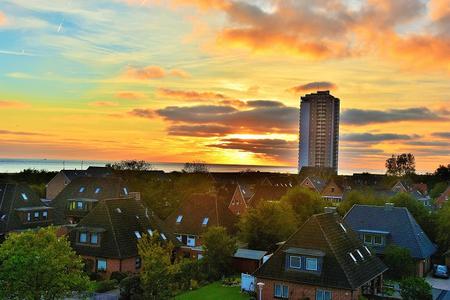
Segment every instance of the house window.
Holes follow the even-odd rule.
[[[288,286],[280,284],[275,284],[274,289],[274,295],[276,298],[280,298],[287,299],[289,294],[289,291]]]
[[[79,235],[79,242],[82,243],[87,243],[87,232],[81,232]]]
[[[321,289],[318,289],[316,295],[316,300],[332,300],[332,295],[331,291],[319,290]]]
[[[31,221],[31,213],[27,213],[27,221]]]
[[[207,217],[205,217],[202,222],[202,226],[206,226],[208,224],[209,218]]]
[[[28,201],[28,198],[26,194],[27,193],[21,193],[21,195],[22,199],[26,201],[27,199]]]
[[[378,235],[374,235],[374,245],[382,245],[383,243],[383,241],[382,236]]]
[[[136,257],[135,262],[135,267],[136,269],[140,269],[142,264],[141,258],[140,257]]]
[[[181,235],[177,235],[176,237],[181,243],[182,239],[182,236]]]
[[[301,268],[301,257],[297,256],[290,256],[289,259],[289,264],[290,268],[299,269]]]
[[[178,215],[177,220],[176,218],[176,223],[179,224],[182,222],[183,216],[182,215]]]
[[[76,204],[77,209],[82,210],[84,206],[83,202],[81,201],[77,201]]]
[[[319,270],[318,269],[318,263],[317,258],[306,258],[306,261],[305,266],[306,270],[315,271]]]
[[[331,192],[334,192],[335,190],[335,188],[333,186],[331,189]]]
[[[364,243],[367,244],[372,244],[372,236],[367,234],[365,234],[364,237]]]
[[[96,233],[91,233],[90,239],[90,243],[93,244],[98,244],[98,234]]]
[[[101,189],[102,188],[98,187],[95,189],[95,194],[96,194],[100,193]]]
[[[189,246],[194,247],[195,245],[195,236],[188,236],[187,239],[187,246]]]
[[[37,220],[39,219],[39,212],[34,212],[34,219]]]
[[[139,231],[134,231],[134,233],[137,239],[140,239],[142,237]]]
[[[102,271],[106,271],[107,269],[107,261],[104,259],[97,259],[97,271],[101,272]]]
[[[48,218],[48,212],[47,211],[43,211],[42,214],[42,219],[47,220]]]
[[[79,192],[82,193],[85,191],[85,187],[80,187]]]
[[[123,190],[124,194],[127,195],[128,195],[128,191],[126,187],[124,187]]]

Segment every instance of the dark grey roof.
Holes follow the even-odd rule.
[[[235,258],[240,258],[254,260],[261,260],[267,253],[268,252],[264,251],[248,249],[238,248],[234,255]]]
[[[383,206],[361,205],[354,205],[344,218],[347,224],[355,231],[366,230],[375,230],[389,232],[388,238],[388,242],[410,250],[411,256],[415,258],[424,259],[436,252],[436,246],[430,240],[408,210],[403,207],[391,207],[387,208]],[[382,252],[383,248],[378,250]]]
[[[275,280],[292,282],[334,288],[353,290],[365,284],[384,272],[387,268],[376,255],[368,252],[356,235],[351,229],[346,226],[338,215],[333,213],[323,213],[311,217],[282,245],[276,250],[270,259],[257,270],[254,274],[257,278],[265,278]],[[294,272],[285,268],[286,251],[292,248],[309,249],[309,250],[320,251],[320,255],[324,254],[322,268],[319,274],[314,274],[307,272]],[[349,254],[350,252],[355,257],[356,263]],[[362,258],[358,255],[358,250],[361,254]]]
[[[147,233],[149,228],[152,232],[156,230],[161,234],[162,233],[176,246],[180,244],[171,233],[166,230],[162,221],[139,201],[131,198],[123,198],[121,199],[107,199],[103,200],[85,217],[73,228],[69,234],[69,239],[76,252],[81,255],[98,257],[121,258],[134,257],[138,255],[137,245],[138,239],[135,234],[136,230],[142,235]],[[101,232],[100,243],[99,247],[77,244],[77,232],[85,230],[96,232]]]
[[[87,172],[84,170],[73,170],[63,169],[65,170],[61,170],[61,174],[62,173],[70,180],[72,180],[78,177],[85,176],[87,176]]]

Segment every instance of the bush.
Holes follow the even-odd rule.
[[[224,285],[231,286],[239,286],[240,284],[240,278],[234,277],[227,277],[229,278],[225,278],[222,280],[222,284]]]
[[[118,283],[117,280],[105,280],[97,282],[96,292],[101,293],[109,291],[115,289]]]
[[[110,277],[110,280],[116,280],[119,284],[124,278],[128,277],[128,274],[123,272],[119,272],[115,271],[114,273],[113,271]]]
[[[123,300],[134,300],[143,299],[143,291],[140,285],[140,279],[139,275],[131,275],[131,276],[124,278],[120,283],[120,299]]]
[[[418,299],[425,300],[432,300],[432,289],[430,285],[422,278],[418,277],[409,277],[400,282],[400,287],[401,291],[399,292],[404,300],[414,300]]]
[[[190,282],[190,288],[191,290],[195,290],[199,288],[200,285],[199,284],[197,280],[191,279]]]
[[[386,248],[384,256],[384,262],[389,268],[388,274],[393,278],[400,279],[413,275],[415,268],[415,264],[413,258],[412,258],[408,249],[400,247],[393,245],[391,245]]]

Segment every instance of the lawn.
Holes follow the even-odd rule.
[[[232,287],[224,286],[219,282],[215,282],[205,286],[196,290],[187,292],[179,295],[174,298],[177,300],[214,300],[218,299],[235,300],[246,300],[250,299],[250,296],[245,294],[240,293],[240,287]]]

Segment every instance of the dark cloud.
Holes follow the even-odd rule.
[[[225,126],[231,126],[238,132],[243,130],[247,131],[262,132],[273,132],[296,133],[298,125],[298,109],[294,107],[279,106],[274,106],[275,101],[269,101],[272,106],[266,107],[252,107],[239,110],[231,106],[204,105],[185,107],[175,106],[171,106],[155,111],[158,115],[171,122],[180,122],[199,125],[202,124],[211,124]]]
[[[435,132],[431,134],[433,135],[432,136],[440,138],[449,139],[450,139],[450,132]]]
[[[358,125],[370,124],[375,123],[383,123],[400,121],[423,120],[427,120],[434,121],[441,120],[445,119],[434,112],[425,107],[416,107],[418,108],[396,109],[392,109],[384,111],[378,110],[349,109],[346,109],[342,114],[341,119],[343,124]]]
[[[450,146],[450,142],[444,141],[411,141],[406,143],[406,144],[411,145],[418,146],[437,147],[448,147]]]
[[[270,100],[251,100],[246,102],[249,107],[256,107],[254,108],[263,107],[281,107],[285,106],[282,102]]]
[[[219,93],[209,92],[202,92],[187,90],[177,90],[166,88],[161,88],[156,91],[158,96],[176,99],[196,101],[215,100],[227,100],[231,98]]]
[[[389,133],[374,134],[370,133],[351,133],[349,134],[345,134],[341,135],[341,140],[345,141],[354,142],[379,142],[393,140],[409,140],[413,138],[418,138],[418,136],[414,135],[397,134]]]
[[[203,137],[224,136],[228,134],[233,133],[233,128],[225,126],[215,125],[173,125],[168,128],[168,135],[181,136]]]
[[[136,117],[147,118],[152,118],[155,116],[155,112],[153,110],[149,109],[133,109],[132,111],[128,112],[128,114]]]
[[[234,138],[232,139],[224,139],[219,142],[221,143],[211,144],[207,146],[211,147],[225,149],[229,149],[238,150],[242,151],[249,152],[271,158],[281,159],[285,161],[289,161],[294,160],[297,154],[298,145],[297,141],[288,141],[280,139],[238,139]]]
[[[289,89],[287,90],[292,93],[297,94],[312,91],[335,90],[338,87],[333,83],[326,81],[322,81],[324,82],[312,82],[305,84],[293,87]]]

